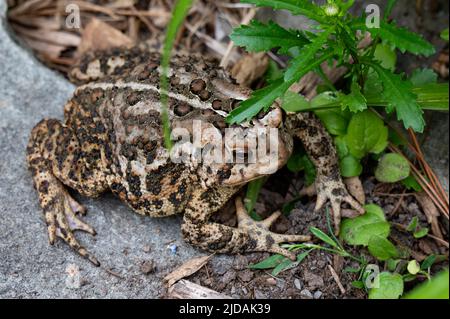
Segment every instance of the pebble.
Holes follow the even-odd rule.
[[[244,287],[243,286],[242,291],[244,295],[248,294],[248,291],[246,287]]]
[[[266,279],[267,284],[274,286],[277,285],[277,280],[275,279],[276,278],[270,277]]]
[[[311,272],[307,271],[306,271],[304,275],[304,278],[307,283],[308,287],[312,289],[322,287],[324,284],[323,278]]]
[[[71,289],[79,289],[82,285],[82,280],[79,267],[74,264],[70,264],[66,267],[66,271],[67,275],[65,282],[66,286],[66,288]]]
[[[140,270],[143,274],[147,275],[153,272],[154,272],[155,268],[155,264],[153,260],[145,260],[147,261],[143,261],[140,266]]]
[[[242,271],[238,273],[238,277],[244,282],[249,282],[254,276],[254,272],[248,269],[243,271]]]
[[[299,290],[303,289],[302,288],[301,282],[300,281],[297,277],[294,281],[294,286]]]
[[[260,290],[256,290],[255,289],[254,294],[255,299],[268,299],[266,295],[262,292]]]
[[[323,293],[320,291],[316,291],[313,296],[314,299],[320,299],[322,297]]]
[[[248,260],[245,256],[241,255],[239,255],[234,258],[233,267],[234,269],[238,270],[242,270],[246,268],[248,264]]]
[[[300,294],[303,297],[309,299],[313,299],[313,294],[307,289],[305,289],[301,291]]]

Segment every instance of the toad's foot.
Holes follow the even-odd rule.
[[[238,224],[238,228],[245,231],[252,240],[256,241],[256,251],[265,251],[284,255],[292,260],[296,260],[296,255],[292,252],[279,246],[280,243],[293,242],[302,242],[311,240],[310,236],[277,234],[269,231],[270,227],[281,214],[280,210],[274,213],[263,221],[256,221],[251,218],[244,207],[244,206],[240,197],[236,198],[236,207]]]
[[[364,209],[359,202],[352,197],[348,192],[344,184],[340,178],[333,177],[317,176],[315,184],[311,187],[306,188],[301,191],[299,195],[307,195],[311,196],[317,193],[317,197],[315,211],[320,210],[329,200],[331,204],[335,228],[335,234],[338,235],[341,221],[341,205],[344,201],[347,203],[360,214],[364,214]]]
[[[92,227],[81,220],[76,215],[76,213],[85,213],[85,209],[77,202],[64,190],[61,190],[53,196],[53,201],[49,201],[51,204],[44,208],[44,212],[49,238],[50,245],[55,243],[56,237],[58,237],[65,241],[69,246],[82,256],[97,266],[101,265],[96,258],[82,246],[78,242],[73,233],[73,231],[79,230],[87,232],[93,235],[97,235],[95,231]]]

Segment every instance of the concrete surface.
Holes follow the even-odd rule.
[[[73,86],[60,76],[46,68],[34,59],[31,54],[19,46],[9,37],[4,17],[6,9],[5,1],[0,0],[0,199],[0,298],[158,298],[163,290],[162,277],[186,260],[202,253],[183,242],[180,236],[180,218],[155,219],[138,216],[111,195],[95,200],[78,197],[88,210],[88,215],[83,219],[96,228],[98,234],[95,238],[86,234],[76,233],[81,242],[96,255],[102,264],[102,268],[96,268],[73,252],[59,240],[53,247],[49,245],[44,222],[30,176],[26,168],[25,150],[30,130],[43,117],[62,118],[64,104],[73,91]],[[141,269],[141,263],[153,261],[156,266],[156,271],[147,275]],[[177,245],[177,253],[173,254],[168,247],[169,243]],[[105,268],[111,269],[122,278],[107,273]]]

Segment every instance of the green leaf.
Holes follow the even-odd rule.
[[[260,191],[267,179],[266,177],[263,177],[252,181],[248,183],[247,188],[247,190],[245,200],[245,207],[247,211],[248,212],[252,212]]]
[[[284,256],[276,254],[271,256],[256,264],[249,265],[248,268],[253,269],[269,269],[273,268],[277,266],[285,259],[288,259]]]
[[[399,257],[398,256],[398,252],[395,246],[387,239],[382,237],[376,236],[372,236],[369,241],[368,244],[368,249],[372,256],[376,257],[377,259],[381,261],[385,261],[391,258]]]
[[[429,230],[428,228],[422,228],[413,233],[413,236],[417,239],[423,238],[424,237],[428,234]]]
[[[338,155],[339,158],[342,159],[347,156],[349,155],[349,150],[345,140],[343,136],[337,136],[334,141]]]
[[[285,81],[289,82],[298,80],[301,76],[298,74],[304,74],[303,70],[308,67],[314,59],[315,56],[318,51],[321,50],[325,43],[327,42],[328,38],[332,32],[332,28],[321,33],[314,38],[310,44],[304,46],[300,51],[299,55],[291,60],[288,68],[284,76]]]
[[[342,176],[347,178],[351,177],[355,177],[361,175],[363,168],[359,160],[352,156],[353,155],[348,155],[340,160],[340,171]]]
[[[412,92],[413,84],[408,80],[403,80],[401,76],[390,71],[382,67],[376,63],[369,62],[368,64],[376,71],[383,85],[382,97],[388,102],[387,110],[389,113],[396,109],[397,117],[399,120],[403,121],[405,128],[411,128],[418,132],[423,132],[425,122],[422,116],[423,112],[417,102],[417,96]]]
[[[404,286],[402,276],[399,274],[394,274],[387,272],[381,272],[377,277],[376,281],[379,280],[379,287],[373,288],[369,290],[369,299],[397,299],[403,294]]]
[[[368,110],[355,114],[352,118],[347,129],[347,134],[344,138],[350,152],[355,158],[360,159],[370,153],[379,154],[385,149],[388,143],[388,129],[384,124],[382,120],[372,112]]]
[[[260,7],[270,7],[276,10],[286,10],[290,11],[295,15],[302,15],[319,22],[326,22],[325,17],[323,17],[323,11],[318,7],[313,4],[308,0],[243,0],[240,2],[254,4]]]
[[[302,253],[298,255],[296,261],[294,262],[287,258],[284,260],[274,268],[272,272],[272,276],[276,276],[280,274],[282,272],[286,270],[291,269],[298,266],[307,256],[309,254],[310,250]]]
[[[448,42],[449,42],[449,28],[448,28],[444,30],[443,30],[440,35],[442,39]]]
[[[373,204],[365,205],[366,214],[352,219],[344,219],[341,228],[341,237],[348,243],[352,245],[367,245],[371,237],[376,235],[384,238],[388,237],[390,225],[386,222],[382,209],[378,206]]]
[[[392,272],[394,272],[397,268],[397,267],[400,263],[403,260],[399,259],[388,259],[386,263],[387,265],[387,269]]]
[[[437,256],[435,255],[429,255],[421,264],[421,270],[428,270],[435,262],[437,258]]]
[[[361,88],[357,82],[352,82],[351,87],[351,93],[347,95],[343,95],[341,98],[341,106],[343,110],[347,109],[347,108],[352,112],[354,113],[363,111],[368,108],[367,107],[367,103],[366,99],[362,93],[361,92]]]
[[[247,51],[254,52],[259,52],[263,51],[266,52],[274,48],[279,48],[279,54],[287,54],[290,48],[298,46],[299,48],[311,42],[299,31],[286,30],[272,21],[267,24],[265,24],[256,20],[252,20],[249,25],[242,25],[238,28],[235,28],[230,36],[231,40],[238,46],[245,47]]]
[[[363,289],[364,287],[364,283],[361,281],[352,281],[351,284],[354,288],[359,289]]]
[[[419,183],[417,181],[414,176],[410,175],[405,179],[400,182],[409,190],[412,190],[416,192],[419,192],[423,190]]]
[[[380,63],[380,65],[386,69],[393,71],[395,70],[397,62],[397,56],[394,50],[388,45],[380,43],[376,47],[374,53],[374,59]]]
[[[410,167],[409,163],[406,158],[399,154],[394,153],[386,154],[381,158],[375,171],[375,176],[378,181],[386,183],[395,183],[402,180],[406,179],[410,174]]]
[[[372,236],[377,236],[386,239],[390,231],[390,225],[385,219],[382,209],[378,206],[373,204],[365,205],[366,212],[364,215],[351,219],[344,219],[341,225],[341,236],[349,245],[362,245],[367,246]]]
[[[230,124],[239,123],[250,119],[260,112],[263,109],[268,109],[276,99],[284,95],[290,86],[310,71],[314,69],[322,63],[332,57],[332,53],[328,52],[313,61],[296,75],[291,81],[285,82],[281,80],[275,82],[266,87],[256,91],[254,91],[250,99],[242,102],[239,107],[234,109],[225,120]]]
[[[436,83],[434,84],[428,84],[413,88],[412,92],[417,95],[417,101],[421,108],[426,110],[447,111],[449,110],[449,83]]]
[[[449,299],[449,273],[448,269],[433,277],[431,280],[424,283],[414,289],[405,296],[406,299]]]
[[[392,11],[397,2],[397,0],[388,0],[388,3],[385,10],[384,19],[387,20],[391,14]]]
[[[269,62],[268,68],[264,77],[266,81],[270,84],[282,78],[283,76],[283,72],[279,67],[275,61],[271,60]]]
[[[313,235],[321,240],[326,243],[335,248],[340,249],[339,245],[329,236],[325,233],[319,229],[315,227],[311,227],[310,230]]]
[[[419,263],[416,260],[412,260],[408,263],[407,268],[408,272],[413,275],[415,275],[420,272],[420,267]]]
[[[317,172],[316,174],[316,169],[314,165],[307,155],[305,155],[302,159],[303,164],[305,172],[305,185],[308,186],[312,185],[314,182],[316,178]]]
[[[168,113],[168,105],[169,101],[168,94],[163,92],[169,92],[169,79],[168,81],[169,64],[171,55],[171,51],[174,46],[174,41],[187,14],[192,4],[192,0],[178,0],[174,8],[171,19],[168,25],[164,42],[163,51],[161,62],[161,68],[162,70],[160,78],[161,95],[160,99],[161,103],[161,118],[163,125],[163,131],[165,148],[169,150],[171,149],[173,144],[171,138],[170,123]]]
[[[282,105],[281,107],[287,112],[297,112],[301,111],[309,106],[310,103],[306,100],[304,96],[294,92],[288,90],[284,95],[282,101]]]
[[[409,224],[406,229],[408,232],[412,232],[415,231],[418,225],[418,217],[416,216],[414,216]]]
[[[428,84],[432,83],[436,83],[438,79],[438,75],[431,69],[426,68],[424,69],[417,69],[415,70],[410,78],[411,83],[415,86],[427,85]]]
[[[350,114],[349,112],[336,109],[328,109],[326,110],[316,110],[315,113],[323,123],[329,133],[333,135],[343,135],[346,133]],[[335,92],[328,92],[330,91],[319,94],[310,101],[310,105],[313,110],[319,106],[328,105],[335,103],[340,104],[339,99]]]
[[[399,27],[391,23],[384,21],[380,21],[380,28],[367,28],[364,23],[359,23],[357,27],[362,27],[362,29],[370,32],[374,37],[379,36],[380,38],[399,50],[403,53],[408,52],[418,55],[430,56],[436,52],[434,46],[427,41],[420,35],[412,32],[403,27]]]

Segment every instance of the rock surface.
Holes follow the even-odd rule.
[[[29,134],[33,126],[42,118],[47,117],[62,119],[63,105],[73,92],[73,85],[35,60],[31,53],[21,47],[11,39],[5,18],[6,5],[4,0],[0,0],[0,155],[0,298],[156,298],[163,294],[162,277],[188,259],[202,253],[183,242],[180,233],[180,217],[161,219],[144,218],[134,213],[110,194],[95,200],[75,196],[88,208],[88,215],[83,219],[96,228],[98,234],[95,238],[86,234],[76,233],[79,240],[96,255],[102,264],[100,268],[95,267],[70,250],[66,245],[59,241],[53,247],[49,245],[45,226],[25,160],[25,150]],[[146,275],[141,272],[141,264],[152,259],[157,270]],[[173,254],[167,247],[169,243],[178,245],[177,253]],[[76,273],[67,269],[77,269]]]

